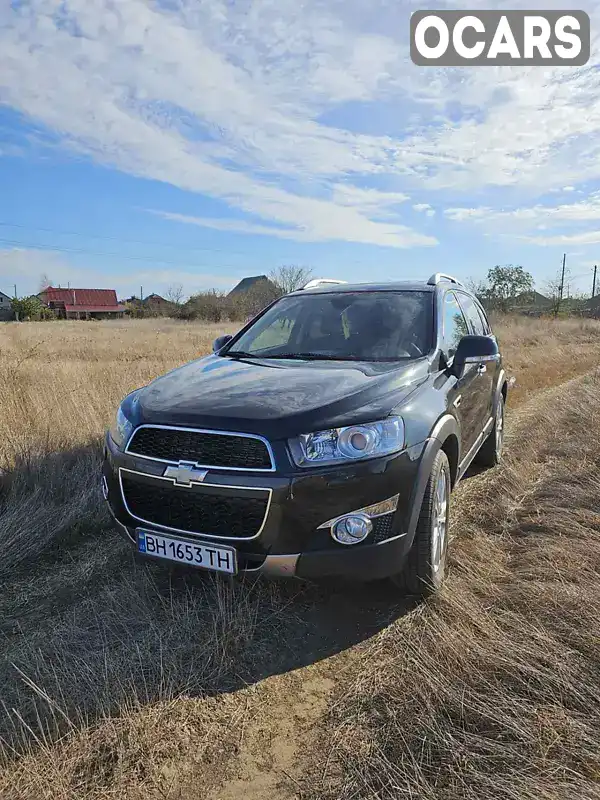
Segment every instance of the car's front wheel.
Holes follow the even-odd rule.
[[[402,572],[392,578],[393,582],[407,594],[425,596],[433,593],[441,587],[445,576],[448,540],[451,484],[450,466],[446,454],[441,450],[436,456],[427,484],[413,543]]]

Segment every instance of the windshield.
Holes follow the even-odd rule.
[[[421,358],[430,351],[432,339],[432,294],[428,292],[410,291],[375,291],[371,292],[348,292],[298,295],[282,298],[251,326],[224,354],[272,358],[279,357],[342,360],[386,361]]]

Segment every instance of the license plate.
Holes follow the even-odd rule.
[[[237,574],[236,550],[232,548],[219,546],[204,542],[191,542],[139,529],[137,529],[137,550],[142,555],[171,561],[204,569],[231,574]]]

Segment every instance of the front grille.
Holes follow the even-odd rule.
[[[192,461],[203,467],[213,467],[246,469],[269,470],[273,467],[268,447],[264,441],[253,437],[171,428],[141,427],[134,434],[127,451],[133,454],[176,463],[180,461]]]
[[[140,482],[121,472],[122,488],[127,507],[132,515],[149,523],[199,534],[236,538],[250,538],[258,534],[262,526],[268,507],[268,493],[262,494],[256,497],[210,494],[193,490],[176,488],[171,485],[160,486],[155,482]]]

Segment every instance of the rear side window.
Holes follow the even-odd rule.
[[[460,305],[469,323],[473,333],[481,336],[486,335],[486,330],[480,313],[476,306],[475,302],[466,294],[460,293],[458,297]]]
[[[476,302],[475,301],[475,305],[479,313],[483,323],[484,329],[486,335],[492,335],[492,330],[490,325],[486,314],[483,308],[480,303]]]
[[[455,353],[461,338],[469,333],[468,325],[456,298],[453,292],[449,292],[444,296],[443,307],[443,343],[442,348],[447,358],[451,359]]]

